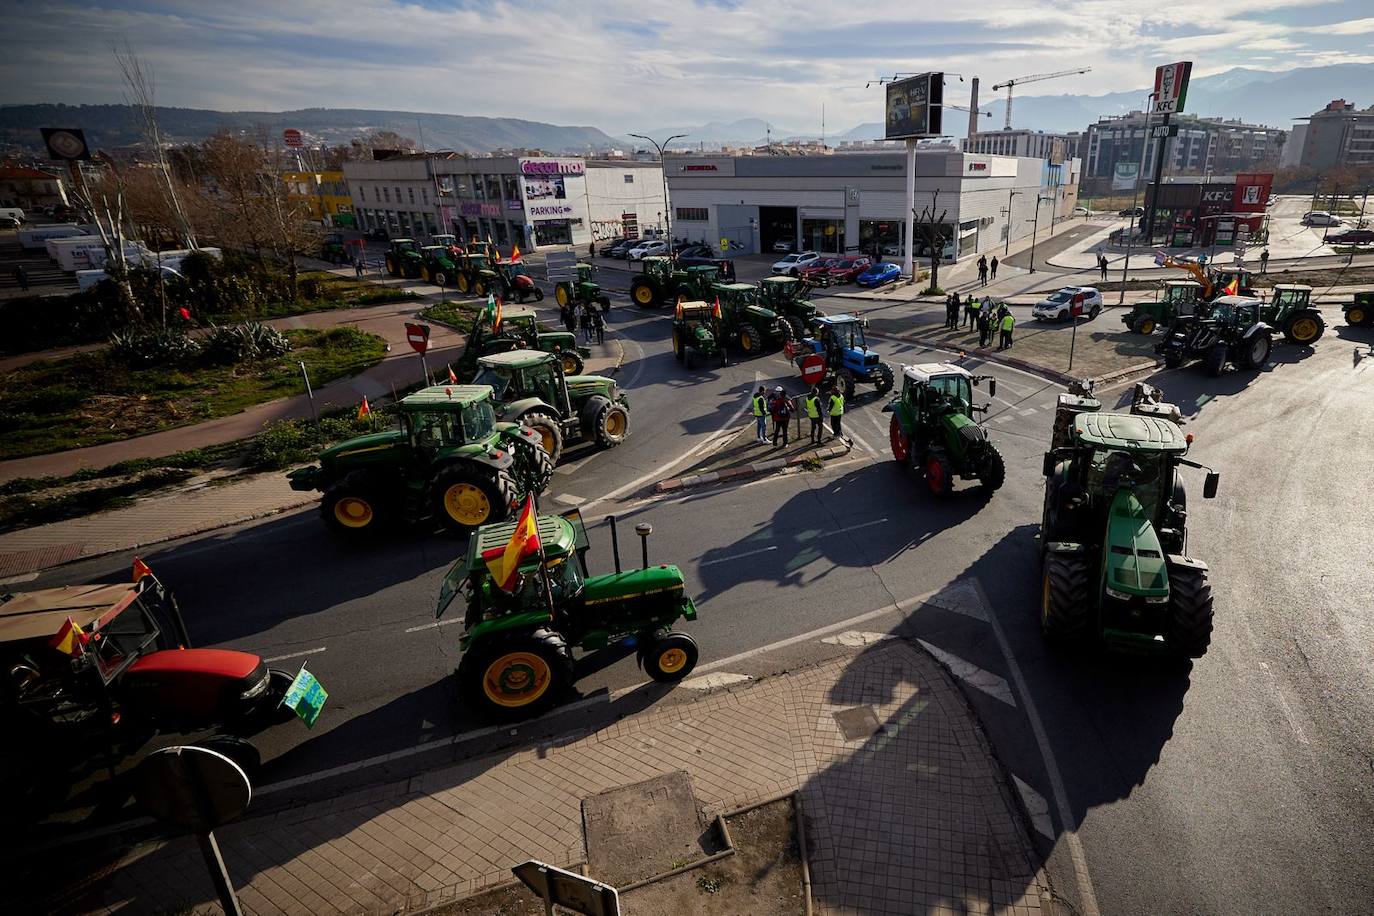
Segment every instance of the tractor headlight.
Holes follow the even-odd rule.
[[[1147,604],[1158,605],[1168,603],[1170,597],[1166,595],[1164,596],[1155,596],[1147,597],[1144,599]]]
[[[1106,585],[1105,590],[1107,596],[1120,601],[1129,601],[1133,596],[1116,590]]]
[[[257,683],[242,692],[240,697],[241,701],[246,702],[254,700],[262,695],[267,691],[270,681],[270,675],[265,669]]]

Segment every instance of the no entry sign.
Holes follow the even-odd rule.
[[[430,333],[430,326],[422,324],[406,323],[407,340],[417,353],[424,354],[428,348]]]
[[[800,365],[802,380],[808,385],[816,385],[823,379],[825,371],[825,357],[821,354],[811,354],[803,359]]]
[[[303,136],[300,130],[289,128],[283,131],[283,139],[286,146],[294,148],[301,148],[304,144]]]

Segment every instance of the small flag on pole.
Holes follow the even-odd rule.
[[[489,569],[496,585],[508,592],[514,592],[519,580],[518,568],[525,558],[539,553],[542,549],[537,527],[532,494],[527,499],[509,542],[505,545],[484,551],[482,557]]]
[[[139,557],[135,557],[133,561],[132,574],[132,581],[136,583],[146,576],[152,575],[151,570]]]
[[[510,258],[510,263],[519,263],[521,260],[521,253],[518,247],[518,244],[513,244],[512,254]]]
[[[303,665],[284,695],[280,704],[290,709],[309,727],[313,727],[321,712],[329,695],[312,673],[311,674]]]
[[[1239,295],[1239,275],[1237,275],[1225,286],[1223,291],[1224,295]]]
[[[448,366],[448,373],[450,384],[457,384],[458,380],[451,366]]]
[[[369,416],[371,412],[367,398],[364,397],[358,410],[356,419],[360,420],[367,416]]]
[[[722,315],[721,307],[718,295],[715,299],[712,313],[714,318],[718,320],[721,319]]]
[[[49,643],[50,647],[65,654],[75,656],[83,653],[85,645],[89,638],[87,634],[68,616],[60,629]]]
[[[487,313],[492,331],[495,332],[500,326],[502,319],[502,304],[500,299],[495,297],[494,293],[489,293],[487,301]]]

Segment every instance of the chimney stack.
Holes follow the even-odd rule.
[[[970,113],[969,113],[967,145],[971,145],[979,128],[978,122],[979,114],[979,78],[973,76],[971,83]]]

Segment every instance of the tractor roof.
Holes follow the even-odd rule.
[[[666,263],[670,259],[666,256],[658,255],[656,256],[646,256],[641,259],[641,263]]]
[[[1287,290],[1304,291],[1311,292],[1313,288],[1311,286],[1303,284],[1277,284],[1272,288],[1276,291]]]
[[[410,238],[394,238],[390,240],[393,244],[407,243],[414,243],[414,239]]]
[[[864,319],[855,314],[841,314],[830,316],[819,316],[814,319],[815,323],[830,326],[835,326],[846,325],[860,322]]]
[[[745,283],[737,282],[733,283],[715,284],[718,288],[734,292],[747,292],[756,289],[753,285]]]
[[[907,365],[903,366],[903,376],[917,383],[928,383],[933,377],[953,375],[970,378],[973,376],[966,369],[948,362]]]
[[[437,406],[462,408],[491,397],[492,389],[487,385],[438,385],[422,389],[403,398],[400,403],[403,410],[413,410],[431,408]]]
[[[139,591],[138,584],[126,583],[65,586],[4,595],[7,600],[0,604],[0,643],[55,636],[69,617],[78,626],[88,631],[106,621],[112,613],[122,611]]]
[[[1235,295],[1228,295],[1219,297],[1213,300],[1211,305],[1224,305],[1234,307],[1257,305],[1263,305],[1262,301],[1258,298]]]
[[[535,311],[530,308],[519,308],[521,307],[508,308],[503,306],[502,311],[502,317],[503,321],[507,319],[520,319],[533,318],[537,317]]]
[[[703,301],[684,301],[677,304],[676,309],[679,310],[684,318],[694,318],[708,317],[714,312],[714,304]]]
[[[517,349],[499,353],[495,353],[482,356],[478,361],[480,365],[485,366],[512,368],[519,369],[555,361],[554,355],[543,351],[527,349]]]
[[[559,516],[542,514],[537,517],[537,526],[541,544],[546,558],[555,558],[568,555],[575,546],[576,535],[573,525],[567,520]],[[505,547],[513,535],[518,519],[513,519],[505,522],[482,526],[470,537],[467,564],[468,569],[486,568],[481,556],[485,551]],[[530,564],[533,569],[538,567],[532,558]]]
[[[765,284],[788,285],[801,283],[798,278],[784,276],[769,276],[760,281]]]
[[[1080,443],[1101,448],[1132,451],[1183,453],[1187,451],[1188,445],[1178,425],[1170,421],[1150,416],[1103,412],[1084,412],[1074,416],[1074,434]]]

